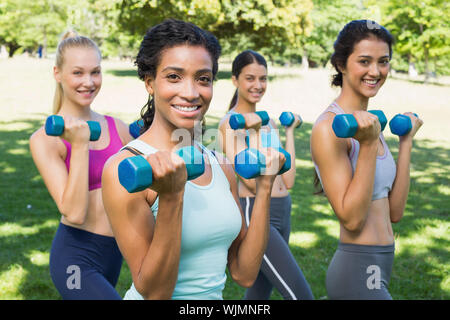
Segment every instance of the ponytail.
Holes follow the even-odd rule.
[[[234,94],[232,98],[229,106],[229,110],[230,110],[236,105],[238,98],[238,89],[236,89]]]
[[[154,98],[150,95],[149,95],[147,103],[145,104],[141,110],[141,118],[143,121],[143,127],[140,128],[140,135],[144,133],[151,125],[153,121],[155,113]]]

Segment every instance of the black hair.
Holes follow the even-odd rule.
[[[367,39],[373,36],[387,43],[389,48],[389,58],[392,58],[392,46],[394,39],[388,30],[374,21],[370,20],[353,20],[345,25],[343,29],[339,33],[334,45],[334,52],[331,57],[331,63],[337,72],[337,74],[333,75],[331,84],[334,86],[342,87],[343,77],[342,79],[342,74],[339,68],[345,68],[348,58],[352,53],[356,44],[362,40]]]
[[[218,60],[221,53],[221,47],[216,37],[211,33],[200,28],[194,24],[176,19],[167,19],[162,22],[148,29],[140,45],[140,48],[134,63],[138,68],[137,72],[140,79],[144,81],[147,76],[155,78],[157,68],[161,60],[162,52],[167,49],[184,44],[195,46],[202,46],[207,50],[211,57],[213,65],[212,73],[214,80],[218,70]],[[152,124],[155,112],[154,100],[150,95],[148,100],[141,111],[141,117],[144,123],[140,131],[141,134],[147,130]],[[202,122],[203,128],[205,127],[204,121]]]
[[[331,63],[337,72],[337,74],[333,75],[331,84],[334,86],[342,87],[343,79],[342,73],[338,68],[345,68],[348,58],[352,53],[356,44],[362,40],[367,39],[373,36],[387,43],[389,50],[389,58],[392,59],[392,46],[394,41],[393,37],[388,30],[374,21],[370,20],[353,20],[345,25],[343,29],[339,33],[334,45],[334,52],[331,58]],[[319,194],[323,195],[324,193],[323,189],[316,171],[314,171],[314,184],[315,190],[314,194]]]
[[[245,50],[236,56],[232,64],[232,74],[237,80],[243,68],[246,66],[256,62],[260,65],[263,65],[267,70],[267,63],[264,57],[260,54],[252,50]],[[233,97],[231,101],[229,106],[229,110],[233,108],[237,101],[238,95],[238,90],[236,89]]]

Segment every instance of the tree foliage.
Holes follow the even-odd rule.
[[[435,61],[439,58],[444,61],[449,61],[450,47],[450,39],[448,36],[450,32],[450,2],[443,0],[415,0],[399,1],[377,0],[376,3],[380,6],[382,13],[381,23],[386,26],[394,36],[396,40],[395,49],[396,53],[409,62],[422,62],[425,74],[430,72],[430,60]],[[435,63],[434,68],[437,73],[448,71],[450,66],[445,67]]]
[[[192,22],[216,35],[222,45],[224,54],[233,55],[239,51],[246,49],[258,50],[272,61],[297,63],[308,61],[311,66],[324,66],[329,60],[337,34],[345,24],[354,19],[372,19],[387,27],[395,38],[393,67],[405,70],[410,62],[415,62],[419,70],[450,74],[450,43],[449,36],[450,6],[447,0],[272,0],[67,0],[0,0],[0,45],[5,45],[11,55],[22,50],[35,50],[40,43],[54,51],[62,32],[72,28],[96,41],[100,46],[104,56],[134,57],[140,42],[147,29],[167,18],[174,18]]]

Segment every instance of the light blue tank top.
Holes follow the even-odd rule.
[[[382,156],[377,156],[376,165],[375,177],[372,198],[372,200],[375,200],[388,197],[388,195],[392,188],[392,186],[396,176],[396,165],[391,153],[386,143],[382,131],[380,134],[380,139],[383,145],[384,153]],[[351,142],[351,148],[349,156],[352,168],[352,173],[354,174],[358,158],[360,146],[358,141],[356,139],[350,138]],[[327,112],[331,112],[337,114],[345,114],[344,110],[334,101],[322,114],[319,118]],[[314,163],[316,171],[321,182],[322,183],[319,170],[316,164]]]
[[[276,149],[282,147],[280,141],[279,135],[277,133],[278,130],[274,128],[273,127],[270,121],[269,121],[268,125],[270,129],[271,130],[262,130],[258,131],[260,132],[262,147],[265,148],[271,147]],[[238,114],[238,112],[233,111],[235,110],[231,110],[226,113],[229,114]],[[247,129],[246,131],[247,135],[246,136],[246,142],[248,146],[248,141],[249,133]]]
[[[210,184],[205,186],[199,186],[187,180],[184,195],[182,225],[181,252],[177,282],[171,299],[200,299],[204,300],[215,299],[223,299],[222,294],[226,280],[225,270],[227,265],[228,250],[232,243],[240,232],[242,219],[239,208],[230,190],[229,182],[215,156],[204,145],[196,144],[206,153],[212,168],[212,178]],[[134,140],[127,145],[147,155],[158,151],[154,148],[140,140]],[[123,299],[143,299],[133,284]],[[150,209],[157,220],[158,202],[158,197]]]

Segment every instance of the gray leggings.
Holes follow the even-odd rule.
[[[269,300],[273,287],[275,286],[284,299],[294,300],[307,299],[314,299],[311,289],[288,246],[290,230],[291,198],[290,195],[280,198],[271,198],[270,211],[270,232],[268,244],[257,279],[252,287],[246,290],[244,300]],[[254,204],[254,197],[239,198],[245,214],[245,220],[248,227],[251,216],[251,212]]]
[[[394,258],[395,244],[387,245],[364,245],[344,243],[339,242],[337,249],[328,268],[326,280],[326,286],[329,299],[364,300],[392,300],[388,287]]]

